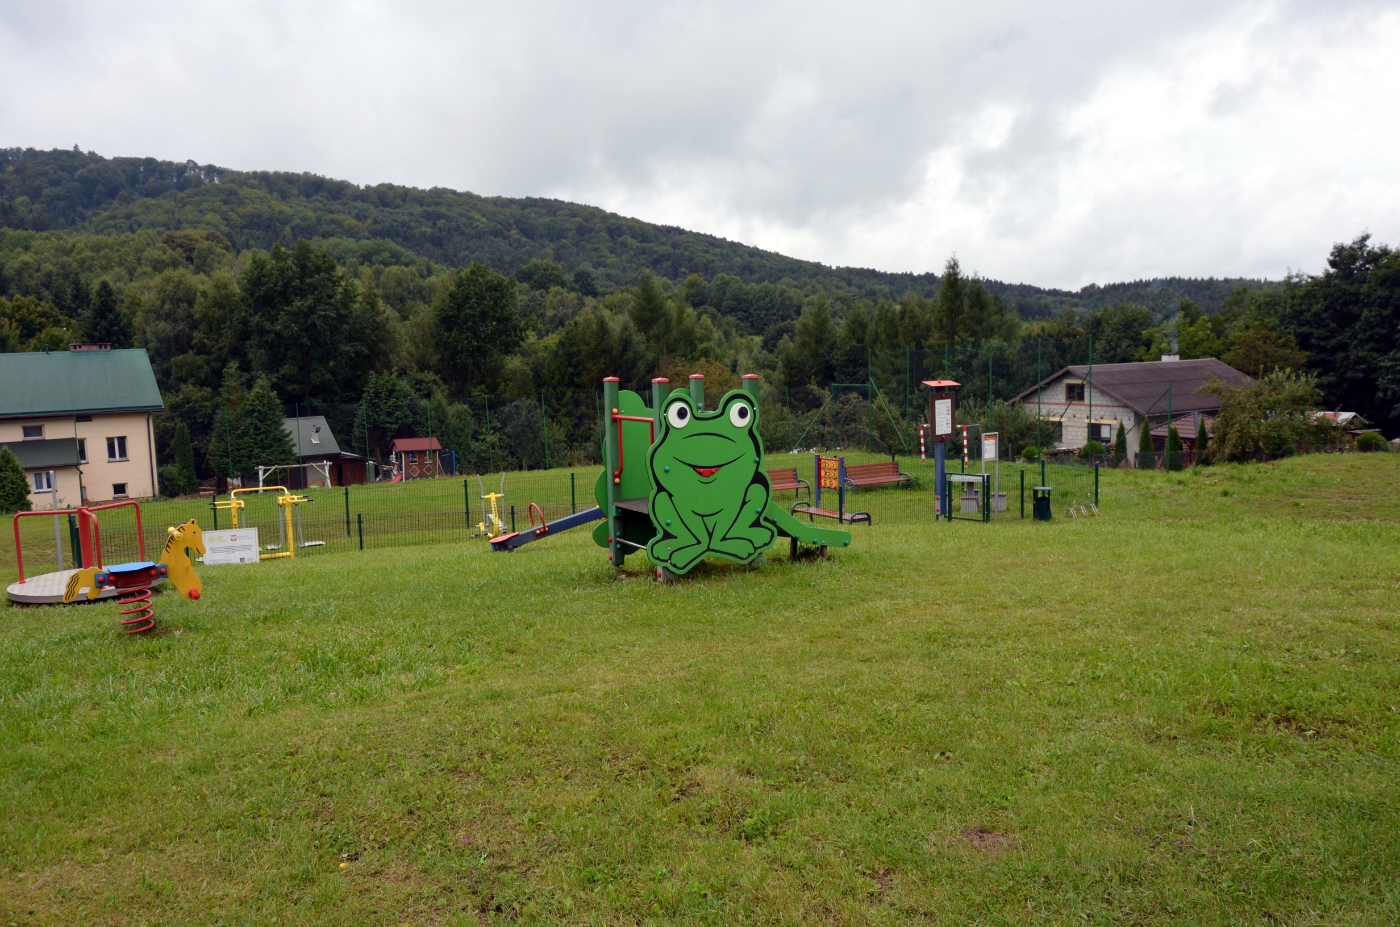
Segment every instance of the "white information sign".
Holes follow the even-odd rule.
[[[995,461],[999,459],[998,446],[998,433],[987,433],[982,436],[982,459],[985,461],[990,460]]]
[[[257,528],[234,529],[202,532],[207,552],[202,559],[203,563],[210,565],[247,563],[259,563],[259,541]]]
[[[934,399],[935,416],[934,427],[934,437],[947,437],[953,434],[953,404],[951,399]]]

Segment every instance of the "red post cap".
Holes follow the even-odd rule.
[[[650,381],[653,383],[669,383],[668,378],[654,378]]]
[[[620,382],[619,378],[615,377],[605,377],[603,382]]]
[[[756,374],[745,374],[740,378],[745,379],[758,379],[761,377]]]
[[[691,374],[689,379],[703,379],[705,378],[703,374]]]

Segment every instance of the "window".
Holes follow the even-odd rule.
[[[417,464],[417,452],[410,452],[408,455],[410,465],[411,464]]]
[[[35,492],[51,492],[54,488],[54,471],[39,471],[33,473],[33,483]]]
[[[1085,384],[1082,382],[1066,382],[1065,387],[1065,396],[1066,402],[1085,401]]]
[[[84,438],[77,438],[79,462],[83,464],[88,463],[85,440]]]
[[[314,444],[320,444],[320,435],[321,429],[319,425],[315,425],[312,430],[311,441]]]
[[[117,483],[112,485],[112,490],[113,498],[123,498],[127,496],[127,483]]]
[[[1089,426],[1089,436],[1090,440],[1096,440],[1106,444],[1112,443],[1113,439],[1113,423],[1091,423]]]
[[[44,440],[44,425],[37,425],[29,426],[22,426],[22,440]]]
[[[109,461],[127,460],[127,449],[125,436],[107,438],[107,456]]]

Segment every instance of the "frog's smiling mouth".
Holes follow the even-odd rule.
[[[692,464],[678,459],[677,462],[692,468],[701,478],[711,478],[723,467],[735,462],[741,457],[735,457],[729,461],[713,466],[701,466]]]

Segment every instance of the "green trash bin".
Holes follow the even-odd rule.
[[[1033,497],[1033,516],[1035,520],[1048,521],[1052,520],[1051,503],[1052,487],[1041,487],[1033,487],[1032,491]]]

